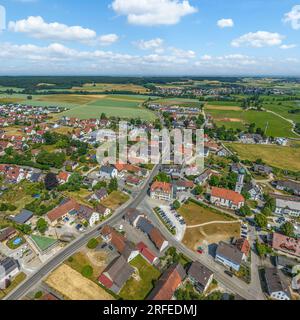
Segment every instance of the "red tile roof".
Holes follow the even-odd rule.
[[[172,191],[172,185],[170,183],[155,181],[151,186],[151,192],[160,191],[164,192],[165,193],[171,193]]]
[[[161,233],[157,228],[152,228],[152,229],[149,235],[150,237],[150,238],[158,249],[162,249],[161,248],[163,244],[166,240]]]
[[[250,245],[248,240],[246,239],[240,238],[242,239],[238,239],[236,243],[237,248],[244,254],[247,256],[249,255],[250,249]]]
[[[244,197],[240,194],[234,191],[227,189],[215,187],[213,187],[212,190],[211,195],[214,197],[223,199],[228,200],[237,205],[240,203],[245,201]]]
[[[102,273],[98,279],[99,282],[104,286],[109,289],[110,288],[112,287],[113,283],[109,278]]]
[[[153,263],[157,257],[153,254],[147,246],[142,242],[140,242],[137,246],[137,248],[142,256],[146,258],[146,260],[147,260],[151,263]]]
[[[47,216],[50,221],[53,222],[59,219],[65,215],[72,210],[78,210],[80,206],[74,199],[69,199],[69,200],[65,202],[49,212],[48,212]]]

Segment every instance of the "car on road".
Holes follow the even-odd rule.
[[[233,277],[233,273],[228,270],[225,270],[224,273],[230,277]]]

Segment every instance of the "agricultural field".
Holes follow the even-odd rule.
[[[284,146],[270,145],[249,145],[234,143],[227,143],[226,146],[230,148],[232,151],[236,152],[241,159],[246,160],[254,161],[258,159],[262,159],[265,162],[270,165],[278,168],[285,169],[293,171],[300,171],[300,143],[294,142],[290,146],[282,147]]]
[[[223,125],[227,128],[240,129],[242,130],[246,128],[246,126],[252,123],[256,123],[256,127],[259,127],[263,129],[267,128],[266,134],[269,136],[280,137],[290,137],[292,138],[297,137],[292,131],[292,125],[290,122],[286,121],[278,116],[273,114],[266,111],[262,111],[260,112],[251,110],[247,111],[243,110],[239,111],[226,109],[222,110],[211,109],[207,113],[211,115],[218,126],[223,126]]]
[[[149,90],[142,86],[131,84],[117,84],[101,83],[97,83],[93,84],[91,83],[87,83],[80,87],[74,87],[70,90],[75,91],[86,91],[90,92],[111,91],[129,91],[135,93],[140,93],[144,94],[149,92]]]
[[[218,243],[218,242],[227,240],[233,237],[240,238],[240,222],[236,221],[231,223],[225,224],[220,224],[216,223],[207,225],[205,226],[187,229],[183,240],[183,244],[192,250],[196,251],[198,247],[204,244],[204,243],[209,244]]]
[[[200,107],[202,103],[195,99],[176,98],[165,98],[161,99],[158,99],[154,101],[156,103],[167,106],[171,106],[176,105],[184,107],[186,106],[191,107]]]
[[[291,113],[288,111],[296,110],[300,110],[300,101],[285,101],[277,103],[273,102],[265,103],[264,106],[265,109],[269,110],[278,114],[297,123],[300,123],[300,112],[298,113]]]
[[[159,278],[160,272],[139,255],[130,262],[131,266],[136,270],[136,274],[132,278],[127,281],[125,285],[122,289],[119,295],[125,300],[144,300],[153,288],[153,282]]]
[[[178,211],[183,217],[185,219],[187,226],[193,226],[202,224],[215,221],[230,221],[234,219],[222,213],[208,207],[201,206],[195,203],[190,201],[182,206]]]
[[[94,282],[86,278],[76,271],[64,263],[48,276],[48,277],[45,281],[46,284],[62,295],[65,299],[70,300],[113,300],[112,296]]]

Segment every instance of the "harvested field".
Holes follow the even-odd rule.
[[[46,284],[62,295],[65,299],[70,300],[113,300],[113,297],[104,290],[99,286],[90,280],[84,277],[78,272],[74,270],[70,267],[64,264],[52,272],[49,276],[45,281]]]

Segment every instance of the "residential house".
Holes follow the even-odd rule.
[[[270,166],[258,164],[254,164],[253,169],[254,172],[257,173],[268,176],[269,175],[273,172],[273,170]]]
[[[89,207],[84,205],[80,205],[80,206],[77,213],[79,219],[89,224],[90,227],[93,227],[96,223],[100,221],[100,216],[98,212]]]
[[[109,226],[104,226],[106,227],[103,227],[100,233],[102,237],[105,241],[110,242],[116,249],[124,258],[127,262],[129,262],[135,258],[139,253],[138,249],[121,234],[119,233],[113,228]]]
[[[200,185],[200,186],[207,182],[211,177],[213,173],[212,170],[208,169],[207,169],[199,175],[195,180],[195,183]]]
[[[140,212],[140,211],[134,208],[131,208],[127,209],[123,217],[125,221],[129,222],[132,226],[137,227],[137,224],[140,218],[145,216]]]
[[[173,198],[173,189],[171,184],[166,182],[162,182],[156,181],[151,185],[150,191],[150,195],[152,199],[162,200],[171,202]]]
[[[101,178],[104,179],[108,180],[117,177],[118,173],[117,169],[111,166],[102,166],[99,173]]]
[[[134,268],[128,264],[128,263],[124,258],[123,256],[118,256],[120,257],[115,258],[104,270],[98,279],[99,283],[108,289],[117,294],[119,293],[127,281],[131,278],[134,273]]]
[[[251,201],[252,200],[258,201],[256,200],[261,200],[263,196],[263,193],[261,187],[253,181],[252,181],[249,183],[244,185],[244,190],[249,193]]]
[[[11,220],[18,224],[26,224],[30,221],[34,214],[30,211],[25,209],[22,209],[20,213],[17,215],[11,218]]]
[[[267,144],[269,140],[270,139],[266,138],[263,137],[259,134],[244,133],[240,135],[240,142],[246,144]]]
[[[224,242],[220,242],[217,248],[215,259],[218,263],[219,262],[225,266],[236,271],[239,271],[242,261],[243,257],[243,253],[235,246],[228,244]]]
[[[180,192],[185,191],[192,189],[193,189],[194,185],[195,184],[191,181],[180,180],[175,182],[174,181],[173,186],[176,192]]]
[[[237,240],[235,244],[239,251],[240,250],[243,254],[243,260],[245,260],[246,261],[249,255],[251,249],[250,244],[248,240],[244,238],[241,238]]]
[[[141,242],[137,244],[137,248],[139,251],[142,257],[151,264],[155,264],[159,262],[159,258],[147,247],[145,243]]]
[[[64,184],[68,182],[71,175],[69,173],[65,172],[63,172],[63,171],[59,173],[57,177],[58,181],[60,184]]]
[[[213,187],[211,192],[211,196],[210,200],[212,204],[229,208],[235,210],[239,209],[244,206],[245,202],[245,201],[244,197],[240,194],[234,191],[227,189],[215,187]]]
[[[295,266],[299,266],[299,262],[291,257],[279,255],[276,255],[275,258],[275,264],[277,268],[277,269],[282,270],[287,273],[291,275],[293,274],[293,269]]]
[[[291,296],[288,287],[283,279],[283,275],[282,275],[281,271],[276,268],[272,267],[273,268],[266,268],[265,271],[265,280],[269,296],[273,299],[278,300],[291,300]]]
[[[300,256],[300,239],[298,239],[290,237],[274,232],[273,234],[272,245],[273,250],[278,251],[285,254],[297,257],[299,260]]]
[[[169,267],[163,274],[157,282],[154,288],[151,292],[147,299],[148,300],[170,300],[173,298],[174,294],[178,288],[179,288],[186,276],[186,273],[184,269],[181,264],[177,263],[179,264],[174,264]]]
[[[221,148],[217,153],[218,156],[221,157],[227,157],[231,155],[231,153],[225,148]]]
[[[112,213],[112,210],[109,208],[101,204],[97,204],[96,207],[96,212],[97,212],[102,216],[106,217]]]
[[[273,194],[272,196],[276,197],[275,198],[276,206],[275,210],[275,214],[280,215],[286,215],[294,217],[300,217],[300,197],[294,197],[284,196]]]
[[[195,260],[190,266],[187,273],[188,275],[189,280],[193,283],[194,287],[201,293],[205,293],[210,285],[213,279],[213,272],[199,262]]]
[[[300,183],[295,182],[290,180],[280,180],[276,182],[275,183],[276,187],[278,190],[291,192],[295,195],[300,196]]]
[[[230,168],[231,170],[231,172],[233,172],[239,175],[241,174],[245,174],[246,172],[243,166],[239,163],[233,163]]]
[[[12,238],[17,234],[17,232],[14,228],[10,227],[6,228],[0,231],[0,242],[3,242]]]
[[[10,257],[5,257],[4,259],[0,260],[0,288],[1,288],[5,289],[7,286],[7,282],[12,280],[11,279],[13,278],[18,274],[20,270],[20,266],[18,261]]]
[[[65,200],[61,202],[61,204],[52,210],[47,213],[47,217],[49,221],[52,226],[56,225],[58,222],[66,218],[70,215],[71,216],[77,215],[80,205],[73,199],[65,199]]]
[[[91,200],[98,201],[102,201],[108,197],[108,194],[106,189],[104,188],[100,188],[102,189],[97,190],[91,195],[86,198],[89,201],[93,201]]]
[[[137,187],[141,185],[142,181],[142,179],[138,177],[132,176],[134,175],[131,175],[127,176],[125,180],[126,184],[130,186]]]
[[[143,215],[142,217],[138,217],[138,220],[134,223],[136,224],[136,228],[140,229],[141,231],[145,233],[146,233],[149,237],[151,232],[154,227],[150,221],[146,218]]]

